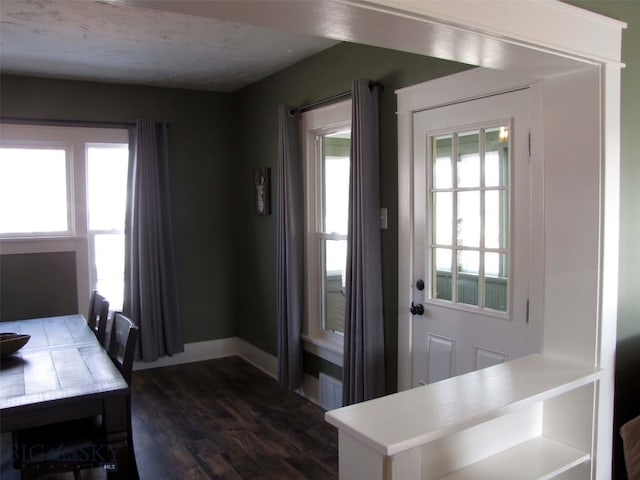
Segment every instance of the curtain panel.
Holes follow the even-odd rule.
[[[385,369],[380,218],[379,128],[379,87],[368,80],[358,80],[353,82],[352,99],[352,128],[348,239],[346,278],[346,297],[344,343],[343,386],[343,404],[347,405],[385,395]]]
[[[277,324],[278,384],[294,390],[301,385],[303,377],[303,350],[301,340],[301,333],[303,317],[304,285],[304,218],[302,165],[300,135],[300,113],[292,107],[282,105],[279,110],[277,220]]]
[[[132,319],[140,329],[140,340],[138,344],[138,357],[144,361],[153,361],[162,356],[170,355],[184,351],[182,324],[180,316],[172,224],[170,210],[168,146],[168,126],[148,120],[137,120],[135,126],[130,129],[130,152],[127,205],[125,231],[125,276],[124,313]]]

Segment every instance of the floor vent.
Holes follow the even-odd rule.
[[[331,410],[342,406],[342,382],[332,377],[322,373],[319,373],[319,383],[320,403],[323,408],[327,410]]]

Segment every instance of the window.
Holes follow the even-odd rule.
[[[3,253],[76,252],[79,311],[88,311],[89,291],[95,287],[109,299],[112,310],[120,310],[122,306],[124,279],[124,222],[128,160],[128,133],[126,129],[112,129],[15,125],[3,125],[0,146],[0,235]]]
[[[108,299],[112,310],[121,310],[123,304],[125,247],[124,234],[127,187],[128,161],[128,146],[123,144],[87,144],[87,181],[90,258],[93,258],[90,283]]]
[[[509,219],[509,125],[497,125],[464,131],[441,134],[431,138],[431,216],[432,222],[430,248],[431,268],[430,299],[503,312],[508,311]]]
[[[28,234],[47,234],[54,235],[70,233],[70,220],[68,207],[68,184],[67,173],[69,169],[67,164],[68,154],[65,148],[53,146],[49,147],[3,146],[0,149],[0,206],[0,234],[7,236],[16,236]]]
[[[345,302],[345,292],[349,189],[351,121],[351,102],[347,101],[303,113],[302,120],[305,163],[306,233],[306,271],[305,348],[326,359],[341,365],[343,342]]]

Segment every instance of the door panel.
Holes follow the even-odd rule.
[[[422,358],[424,362],[423,368],[426,373],[426,378],[420,382],[424,384],[431,383],[451,377],[454,373],[455,349],[455,340],[437,335],[427,333],[424,338],[426,355]]]
[[[424,313],[413,315],[413,385],[430,383],[539,351],[535,327],[528,323],[528,307],[531,233],[529,139],[529,89],[517,91],[414,113],[413,218],[413,301],[424,306]]]
[[[504,363],[507,359],[507,355],[504,353],[493,351],[479,346],[475,346],[475,360],[474,369],[480,369],[499,364]]]

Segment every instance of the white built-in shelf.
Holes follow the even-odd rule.
[[[586,452],[573,448],[562,443],[543,437],[538,437],[508,449],[496,455],[465,468],[442,477],[437,480],[475,480],[480,479],[503,480],[540,480],[551,479],[589,460],[591,456]]]
[[[533,355],[431,384],[327,412],[326,420],[344,433],[383,456],[392,456],[426,444],[545,400],[580,387],[598,379],[600,371],[595,367],[566,360],[539,355]]]

